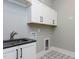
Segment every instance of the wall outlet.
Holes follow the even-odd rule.
[[[31,32],[33,40],[34,39],[38,38],[37,37],[37,32]]]

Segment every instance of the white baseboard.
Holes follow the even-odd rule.
[[[62,52],[62,53],[70,56],[75,57],[75,52],[74,52],[67,50],[55,47],[52,47],[53,50],[60,52]]]
[[[51,47],[48,51],[44,51],[44,50],[37,54],[37,59],[41,57],[42,56],[43,56],[48,52],[54,50],[64,54],[68,55],[72,57],[75,57],[75,52],[74,52],[67,50],[55,47]]]

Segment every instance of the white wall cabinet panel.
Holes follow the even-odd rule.
[[[23,51],[22,56],[23,54],[22,59],[36,59],[36,53],[35,55],[36,51],[36,47],[35,49],[36,45],[31,45],[27,47],[22,47],[22,53]]]
[[[3,59],[17,59],[16,53],[16,49],[15,51],[9,52],[5,54],[3,54]]]
[[[31,22],[38,23],[40,23],[41,9],[41,3],[37,1],[35,2],[34,0],[31,7],[31,14],[32,18],[31,16]]]
[[[47,25],[51,25],[54,26],[52,25],[56,26],[57,24],[57,12],[43,3],[39,2],[41,1],[36,0],[32,0],[31,13],[30,23],[29,21],[28,23],[44,24]]]
[[[18,59],[19,58],[18,55],[19,55],[18,52],[18,47],[11,47],[13,48],[4,49],[3,52],[3,59]]]
[[[44,18],[44,23],[50,25],[58,25],[56,24],[57,20],[57,15],[56,11],[52,9],[44,4],[42,4],[43,9],[42,10],[42,15]]]

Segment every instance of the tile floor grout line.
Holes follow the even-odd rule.
[[[61,53],[57,51],[54,50],[49,52],[48,53],[41,57],[39,58],[42,59],[76,59],[68,55],[64,54],[61,52]]]

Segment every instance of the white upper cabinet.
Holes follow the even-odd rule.
[[[53,9],[49,7],[43,3],[37,0],[32,0],[31,12],[30,17],[28,20],[29,20],[28,23],[32,24],[30,23],[39,24],[49,25],[56,26],[57,24],[57,12]],[[27,14],[27,16],[28,16],[28,15]]]
[[[27,7],[31,6],[31,4],[32,0],[8,0],[9,2],[19,5],[23,7]]]

